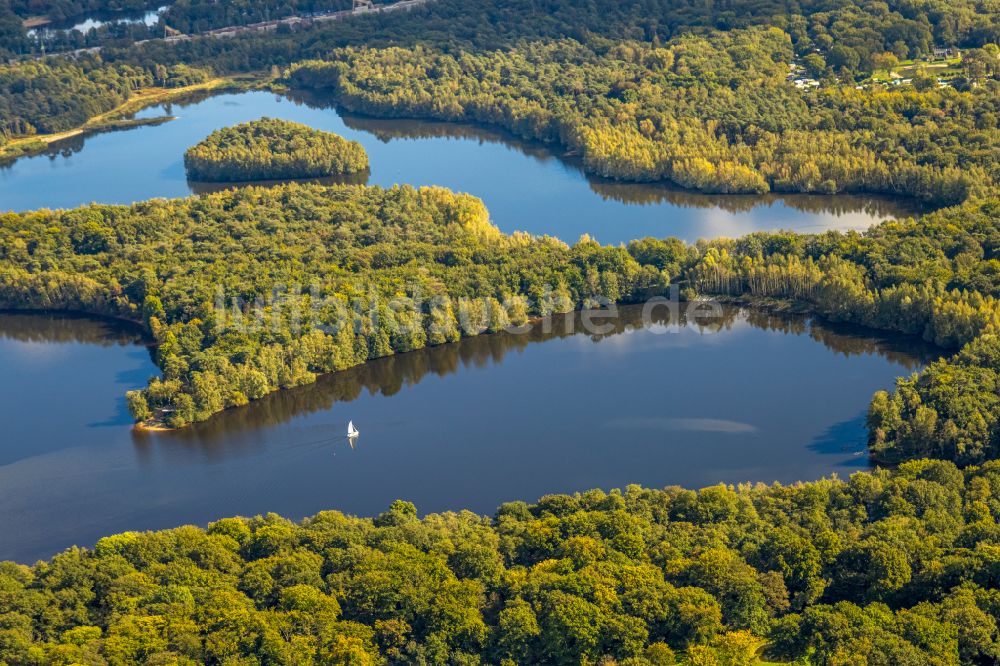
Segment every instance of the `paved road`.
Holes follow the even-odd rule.
[[[432,0],[401,0],[392,4],[376,5],[371,8],[361,8],[354,10],[346,10],[312,15],[307,17],[295,16],[277,20],[241,26],[234,26],[216,29],[202,33],[203,36],[218,37],[232,36],[252,32],[263,32],[276,30],[280,25],[296,26],[301,24],[318,23],[342,20],[357,16],[406,10],[425,4]],[[172,37],[164,38],[165,40],[191,38],[187,36]]]

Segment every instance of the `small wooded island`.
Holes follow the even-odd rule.
[[[368,169],[369,163],[367,153],[359,143],[345,139],[337,134],[321,131],[300,123],[264,117],[258,120],[216,130],[201,142],[186,151],[184,158],[187,177],[191,180],[205,182],[237,182],[321,177],[359,173]]]

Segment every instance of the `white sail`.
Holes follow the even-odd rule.
[[[353,421],[349,421],[347,432],[347,437],[354,437],[358,435],[359,431],[353,426]]]

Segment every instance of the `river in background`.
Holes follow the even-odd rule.
[[[148,27],[156,25],[162,15],[169,7],[165,5],[151,10],[132,12],[125,11],[119,12],[97,12],[88,16],[76,17],[60,21],[53,21],[25,31],[30,36],[51,37],[60,32],[70,32],[75,31],[85,34],[106,25],[121,24],[142,24]]]
[[[155,197],[178,197],[213,188],[187,182],[183,165],[183,152],[218,128],[267,116],[296,121],[361,142],[369,153],[372,168],[367,183],[385,186],[397,184],[438,185],[482,197],[500,230],[552,235],[573,243],[585,232],[603,243],[622,243],[645,236],[674,236],[688,240],[742,235],[757,230],[789,229],[804,232],[863,229],[883,219],[919,214],[919,206],[896,199],[864,195],[704,195],[662,184],[623,183],[585,176],[575,158],[563,154],[555,147],[520,140],[508,133],[472,125],[410,120],[382,120],[343,114],[329,104],[312,97],[291,98],[266,92],[224,93],[145,109],[137,117],[178,116],[168,123],[73,138],[52,146],[48,154],[19,159],[0,168],[0,210],[72,207],[91,202],[130,203]]]
[[[115,322],[57,315],[0,314],[0,402],[4,423],[0,456],[0,558],[26,562],[121,531],[154,529],[272,511],[296,519],[330,508],[361,515],[376,515],[398,497],[415,502],[421,512],[467,509],[490,515],[504,500],[534,501],[543,494],[639,484],[651,486],[810,480],[834,473],[845,475],[866,467],[864,418],[870,395],[933,359],[939,352],[911,339],[825,324],[805,318],[727,309],[722,319],[642,322],[637,308],[623,308],[611,332],[596,337],[581,332],[579,319],[557,319],[548,331],[539,325],[526,335],[500,333],[381,359],[219,415],[187,429],[168,433],[134,433],[123,396],[158,372],[138,330]],[[362,432],[353,449],[343,434],[350,418]]]

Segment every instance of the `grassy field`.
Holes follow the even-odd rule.
[[[961,73],[961,58],[957,57],[944,60],[929,62],[921,60],[911,60],[903,61],[891,71],[880,69],[876,70],[872,73],[871,80],[881,82],[887,82],[897,79],[913,78],[921,71],[932,77],[945,79],[954,77]]]

